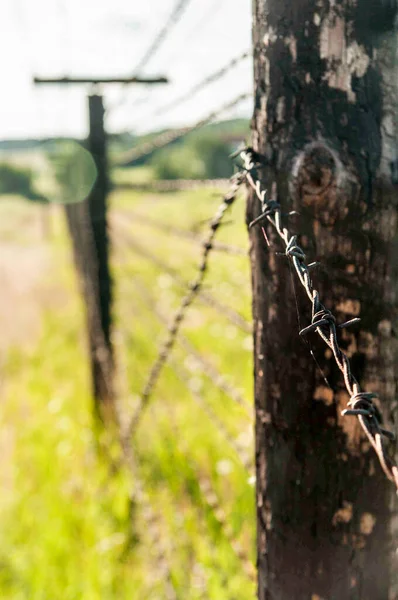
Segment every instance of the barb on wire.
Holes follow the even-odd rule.
[[[170,234],[180,238],[189,240],[195,243],[202,245],[205,243],[199,235],[190,230],[166,223],[162,220],[155,219],[146,215],[141,214],[138,212],[130,210],[123,212],[123,217],[133,222],[138,222],[168,234]],[[238,246],[215,241],[213,241],[212,246],[214,251],[222,252],[227,254],[248,257],[248,251]]]
[[[251,223],[249,227],[267,221],[272,225],[285,245],[285,254],[292,262],[298,277],[312,305],[312,320],[311,325],[301,330],[299,334],[303,336],[315,330],[321,338],[332,351],[336,363],[344,378],[345,385],[350,397],[348,408],[342,412],[342,416],[357,416],[360,423],[371,445],[374,449],[379,459],[382,468],[388,479],[394,483],[398,491],[398,467],[392,462],[387,453],[383,438],[391,440],[395,439],[394,434],[381,427],[382,420],[381,415],[373,401],[377,394],[361,391],[360,385],[352,373],[349,359],[339,346],[337,335],[337,327],[344,328],[360,321],[356,318],[337,326],[335,315],[321,303],[318,291],[314,288],[310,275],[310,265],[306,265],[306,257],[304,251],[299,245],[297,235],[291,235],[288,229],[282,225],[281,205],[273,199],[266,201],[266,190],[262,189],[261,182],[257,174],[257,167],[264,165],[265,158],[254,152],[250,147],[240,152],[244,165],[244,173],[247,181],[254,191],[261,204],[261,215]]]
[[[118,244],[122,241],[127,247],[140,256],[149,261],[158,267],[164,272],[168,274],[181,288],[186,289],[191,287],[185,279],[181,277],[177,270],[172,267],[137,242],[129,235],[125,231],[121,233],[119,230],[117,237]],[[226,317],[230,322],[243,331],[250,334],[252,333],[252,326],[244,317],[235,310],[222,302],[209,293],[201,289],[198,294],[199,300]],[[117,221],[114,215],[113,220]]]
[[[181,325],[187,310],[198,294],[203,283],[208,267],[208,261],[214,239],[226,212],[230,209],[236,198],[239,189],[244,179],[244,175],[241,172],[231,178],[231,187],[229,191],[225,196],[210,225],[210,229],[207,238],[206,243],[203,247],[203,252],[197,276],[192,282],[188,292],[183,299],[170,325],[167,337],[161,347],[150,372],[140,398],[140,401],[132,417],[126,433],[130,435],[136,430],[138,423],[145,408],[149,402],[162,370],[169,356],[174,344]]]
[[[213,112],[193,125],[179,129],[165,132],[156,137],[155,140],[145,143],[122,154],[116,162],[118,166],[130,165],[131,163],[151,154],[155,151],[168,145],[173,142],[178,140],[184,137],[190,133],[203,127],[218,117],[223,113],[233,108],[248,98],[252,97],[252,93],[244,93],[235,98],[233,101],[229,102]]]
[[[159,49],[174,26],[177,24],[191,0],[177,0],[177,1],[167,21],[160,30],[143,56],[136,66],[134,72],[137,72],[143,70]]]
[[[186,92],[172,101],[161,106],[152,113],[152,116],[158,116],[163,114],[166,112],[179,106],[183,103],[190,99],[209,85],[216,82],[247,58],[253,54],[249,51],[246,51],[234,58],[221,68],[207,76],[202,80],[191,88]]]

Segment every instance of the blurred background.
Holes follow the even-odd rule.
[[[254,599],[255,515],[253,458],[251,297],[244,193],[238,194],[209,248],[212,220],[229,189],[235,167],[230,155],[249,139],[252,107],[251,0],[150,0],[143,2],[78,0],[15,0],[0,5],[4,75],[0,124],[0,459],[0,598],[15,600],[136,599]],[[185,303],[182,318],[175,312]],[[198,270],[204,256],[206,269]]]

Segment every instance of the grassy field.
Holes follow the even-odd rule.
[[[213,251],[204,290],[215,302],[215,307],[199,298],[189,310],[179,340],[136,433],[135,444],[138,468],[134,481],[125,469],[115,471],[97,449],[93,426],[82,312],[61,212],[53,212],[51,233],[43,239],[35,208],[16,201],[15,227],[1,245],[26,246],[32,253],[41,247],[41,271],[20,302],[8,306],[8,319],[18,321],[29,305],[35,305],[32,329],[25,323],[26,334],[3,344],[0,416],[1,479],[2,487],[0,521],[0,598],[15,600],[174,599],[249,600],[256,595],[253,581],[255,505],[251,459],[253,452],[252,419],[252,340],[245,321],[250,322],[250,280],[248,258]],[[151,194],[115,191],[111,199],[111,217],[113,240],[112,264],[115,283],[114,334],[123,414],[131,414],[170,319],[185,292],[184,284],[194,276],[201,246],[192,239],[171,235],[144,217],[202,236],[221,198],[210,191]],[[238,199],[217,239],[246,249],[243,197]],[[130,489],[138,480],[143,488],[143,500],[130,511]],[[237,405],[212,372],[223,376],[237,396],[242,396],[248,407]],[[0,220],[8,219],[10,206],[0,204]],[[33,222],[31,236],[20,236],[21,227]],[[19,261],[13,261],[15,281],[21,276]]]

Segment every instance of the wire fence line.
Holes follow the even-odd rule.
[[[200,392],[192,385],[189,370],[176,359],[169,356],[168,365],[177,378],[187,389],[195,402],[206,415],[214,427],[234,451],[238,457],[243,467],[252,474],[253,466],[253,461],[252,457],[248,455],[247,450],[229,431],[222,419],[213,408],[210,403],[206,401]],[[146,301],[148,294],[142,290],[140,286],[135,285],[133,289],[131,285],[128,289],[136,291]],[[128,443],[130,437],[129,424],[125,428],[124,443]],[[156,315],[161,323],[168,325],[168,320],[160,316],[157,310]],[[147,307],[153,310],[152,301]],[[247,404],[243,404],[244,408],[247,410]],[[216,387],[221,388],[217,384]]]
[[[194,358],[201,372],[211,381],[214,386],[231,399],[244,410],[251,421],[253,420],[253,410],[239,390],[229,382],[225,376],[206,358],[201,354],[184,334],[180,331],[178,336],[178,340],[181,346],[188,355]],[[169,327],[169,320],[163,312],[159,309],[157,304],[147,288],[136,276],[134,282],[134,292],[139,294],[142,299],[163,325]]]
[[[167,585],[166,589],[171,600],[175,593],[163,543],[157,525],[157,519],[149,501],[142,481],[138,475],[138,468],[132,448],[133,440],[126,435],[123,435],[123,442],[130,466],[130,473],[134,474],[135,490],[132,507],[136,502],[146,507],[144,512],[145,522],[148,528],[154,547],[158,549],[157,555],[164,580]],[[246,575],[251,581],[255,581],[255,569],[252,561],[248,553],[242,546],[221,503],[216,494],[208,477],[201,471],[198,480],[199,487],[206,505],[211,509],[214,519],[220,524],[224,538],[227,540],[240,563]],[[169,367],[190,392],[193,398],[200,408],[205,413],[216,429],[224,438],[236,454],[249,477],[253,478],[253,459],[234,437],[230,433],[221,419],[203,398],[200,393],[190,386],[188,370],[182,366],[176,359],[169,362]],[[179,447],[184,446],[185,454],[189,456],[189,452],[183,442],[181,435],[177,432],[176,437],[179,441]],[[143,297],[146,301],[148,294],[144,287],[138,286],[139,293],[143,293]],[[120,426],[120,431],[126,431],[126,424]],[[172,420],[175,428],[177,429],[174,418]],[[137,286],[133,289],[137,291]]]
[[[114,234],[117,244],[124,244],[126,248],[150,262],[172,278],[178,286],[184,289],[190,289],[190,284],[184,278],[180,276],[179,272],[140,244],[130,235],[125,231],[118,230],[117,237],[115,232]],[[208,292],[201,289],[198,293],[198,299],[222,315],[238,328],[248,334],[252,334],[252,325],[238,312],[234,309],[220,301]],[[118,220],[114,218],[114,221]]]
[[[153,218],[135,211],[129,210],[122,213],[123,217],[132,223],[141,223],[159,231],[184,239],[203,246],[206,243],[201,236],[191,230],[166,223],[162,220]],[[248,250],[235,245],[214,241],[213,240],[212,247],[214,251],[247,258],[248,254]]]
[[[224,197],[223,201],[219,207],[210,225],[208,234],[203,249],[202,256],[196,277],[189,286],[189,291],[184,297],[179,308],[176,312],[170,325],[167,337],[159,350],[157,357],[151,369],[141,394],[139,404],[134,412],[127,430],[127,435],[131,436],[137,427],[144,410],[149,402],[162,370],[174,345],[178,333],[187,311],[197,296],[201,288],[208,269],[208,262],[212,247],[212,243],[222,222],[226,212],[230,209],[236,198],[240,187],[244,179],[243,175],[240,173],[231,177],[231,186],[229,191]]]
[[[138,146],[122,154],[116,161],[117,165],[122,166],[126,166],[135,162],[139,159],[143,158],[164,147],[207,125],[225,112],[235,107],[247,99],[252,97],[252,93],[246,92],[238,96],[233,100],[228,102],[218,109],[212,112],[204,118],[192,125],[177,130],[167,131],[159,135],[153,140]]]
[[[258,174],[258,169],[267,165],[267,159],[249,147],[240,152],[244,167],[242,173],[253,190],[261,204],[261,214],[248,226],[271,224],[285,245],[285,253],[287,258],[292,261],[296,273],[312,305],[312,323],[300,331],[300,335],[304,336],[312,332],[316,332],[332,352],[336,363],[343,376],[345,385],[350,398],[347,409],[342,412],[342,416],[356,416],[371,445],[377,454],[381,466],[387,478],[394,483],[398,491],[398,467],[393,463],[388,454],[384,439],[395,440],[395,435],[391,432],[382,427],[382,417],[380,412],[373,401],[377,397],[375,393],[362,391],[358,382],[352,373],[349,359],[339,346],[337,332],[337,328],[345,328],[360,321],[357,317],[337,326],[337,318],[321,302],[318,291],[314,288],[310,274],[310,269],[317,263],[307,264],[305,253],[299,244],[297,235],[292,235],[287,228],[283,226],[281,206],[275,199],[266,200],[266,191],[262,186],[261,179]],[[263,226],[263,232],[266,239],[266,233]]]

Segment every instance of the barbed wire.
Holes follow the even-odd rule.
[[[231,60],[221,68],[207,76],[204,79],[197,83],[188,90],[173,100],[159,107],[159,108],[152,112],[150,116],[159,116],[179,106],[188,100],[192,99],[197,94],[211,84],[216,82],[223,77],[248,57],[252,55],[251,51],[247,50]]]
[[[238,173],[231,178],[231,186],[218,209],[210,225],[209,232],[203,247],[203,251],[197,275],[190,285],[188,292],[183,299],[169,327],[168,335],[161,347],[151,369],[140,397],[139,403],[132,417],[127,430],[127,435],[131,435],[136,429],[144,410],[149,402],[162,370],[174,345],[180,327],[188,309],[198,294],[203,283],[208,267],[208,262],[212,247],[212,244],[226,212],[230,209],[234,202],[240,187],[244,179],[244,174]]]
[[[237,455],[243,467],[248,473],[249,478],[253,478],[253,458],[247,454],[246,448],[242,448],[240,442],[232,436],[221,419],[212,408],[190,384],[188,370],[189,369],[182,367],[178,360],[173,360],[168,364],[177,377],[187,388],[195,401],[207,416],[217,430],[225,439]],[[231,546],[236,556],[241,563],[247,577],[254,581],[255,577],[255,571],[253,563],[237,538],[230,521],[227,517],[225,511],[221,506],[208,478],[202,472],[198,478],[198,483],[205,502],[212,511],[214,518],[221,525],[224,537]],[[156,526],[157,521],[144,490],[142,479],[134,479],[138,487],[135,499],[149,507],[146,521],[152,538],[158,550],[160,564],[164,564],[165,574],[169,573],[168,566],[159,536],[159,532]],[[153,312],[156,308],[155,302],[144,285],[138,284],[136,278],[134,288]],[[129,461],[133,463],[133,467],[137,473],[134,455],[130,455],[132,440],[125,434],[122,443],[128,445],[127,452],[130,456]],[[157,309],[156,315],[162,323],[165,319]],[[181,436],[177,433],[176,438],[181,447]],[[189,454],[186,446],[184,451]],[[172,417],[172,422],[176,425]]]
[[[118,231],[117,240],[118,244],[123,243],[131,250],[135,253],[153,264],[166,273],[183,289],[189,289],[190,285],[184,278],[180,276],[179,272],[168,264],[138,243],[133,237],[125,232]],[[235,326],[246,333],[252,334],[252,325],[240,314],[235,310],[222,302],[209,293],[201,289],[198,294],[199,300],[219,313],[229,320]]]
[[[225,112],[235,107],[245,100],[252,97],[252,93],[245,93],[240,95],[233,100],[225,104],[196,123],[192,125],[183,128],[162,133],[153,140],[138,146],[124,153],[116,161],[116,165],[120,166],[127,165],[154,152],[184,137],[190,133],[199,129],[205,126]]]
[[[157,34],[145,53],[134,69],[135,73],[144,69],[159,49],[173,28],[178,22],[191,1],[192,0],[177,0],[177,1],[169,17],[166,22]]]
[[[300,335],[304,336],[312,332],[316,332],[331,350],[337,365],[343,375],[346,388],[350,398],[347,409],[342,411],[342,416],[356,416],[371,445],[374,449],[379,459],[380,464],[387,478],[394,483],[398,491],[398,468],[391,460],[387,453],[383,437],[394,441],[395,435],[382,427],[382,417],[380,411],[372,401],[378,396],[374,393],[362,391],[358,382],[352,373],[349,359],[339,346],[337,335],[337,328],[345,328],[357,322],[361,319],[355,318],[338,325],[336,317],[321,303],[318,292],[313,286],[310,275],[310,269],[315,263],[307,265],[304,251],[298,243],[298,235],[292,235],[282,223],[282,215],[280,203],[273,199],[266,201],[266,190],[262,189],[261,181],[257,174],[257,168],[267,165],[267,159],[249,147],[239,152],[244,164],[244,174],[248,183],[255,193],[261,204],[261,214],[248,227],[268,222],[272,225],[286,246],[285,253],[288,259],[292,261],[298,277],[312,305],[312,324],[300,331]]]
[[[203,241],[202,237],[190,230],[166,223],[162,220],[158,220],[138,212],[129,210],[123,212],[123,217],[128,219],[131,222],[138,222],[170,235],[182,238],[203,246],[206,242]],[[212,247],[214,251],[248,258],[248,251],[241,247],[221,242],[213,241]]]

